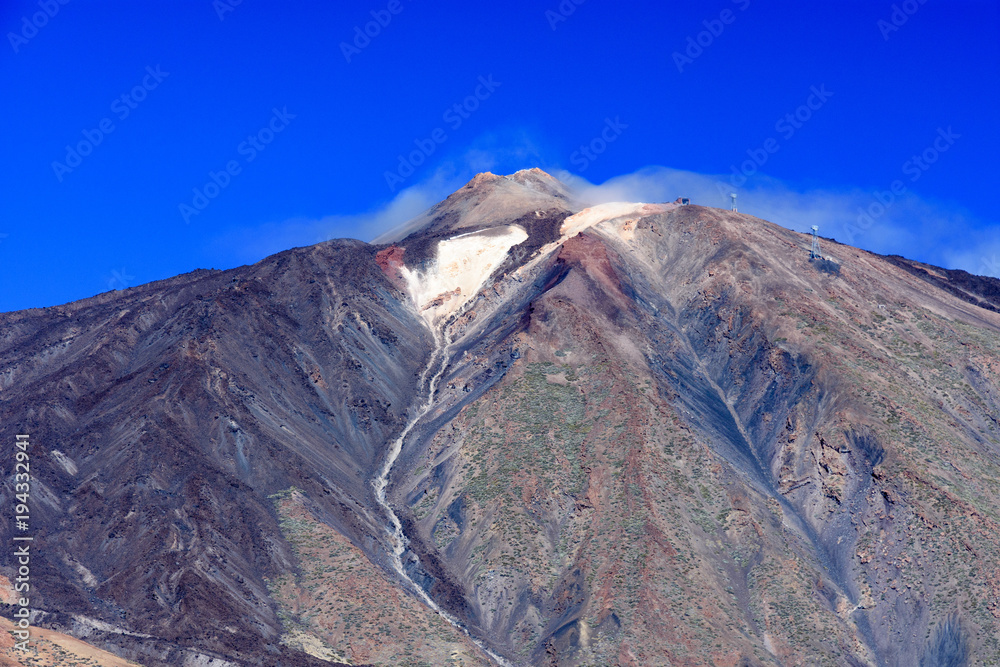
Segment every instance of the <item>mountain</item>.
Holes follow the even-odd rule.
[[[561,183],[537,169],[506,176],[483,174],[407,226],[372,245],[345,239],[288,251],[230,271],[202,271],[54,308],[0,314],[0,428],[5,470],[13,470],[15,434],[30,434],[33,623],[146,665],[774,665],[915,666],[1000,665],[1000,282],[824,241],[822,259],[810,259],[810,238],[745,214],[680,203],[612,203],[584,208]],[[17,577],[12,549],[0,555],[0,589]],[[15,477],[8,472],[0,490],[7,507],[15,504]],[[13,544],[14,525],[2,521],[4,543]]]

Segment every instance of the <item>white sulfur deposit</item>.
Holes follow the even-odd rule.
[[[412,271],[404,267],[402,271],[411,297],[432,329],[438,320],[455,312],[475,295],[489,276],[503,261],[511,248],[527,239],[529,235],[519,226],[511,225],[505,227],[465,234],[438,242],[435,259],[423,272]]]
[[[636,216],[645,214],[654,211],[646,211],[649,205],[641,203],[619,202],[610,202],[587,208],[565,219],[560,229],[563,239],[567,239],[601,222],[627,216]]]
[[[529,234],[517,224],[500,227],[459,235],[437,243],[435,258],[423,271],[416,271],[403,267],[401,271],[413,301],[432,330],[436,330],[443,319],[456,312],[477,294],[487,279],[504,260],[512,247],[527,239]],[[570,238],[584,231],[595,227],[625,238],[630,238],[637,218],[664,210],[664,205],[622,202],[613,202],[593,206],[566,218],[560,228],[560,238],[538,249],[532,261],[516,270],[516,274],[522,273]]]

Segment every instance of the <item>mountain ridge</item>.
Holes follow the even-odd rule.
[[[494,652],[513,664],[786,664],[806,658],[847,665],[933,664],[952,644],[981,661],[998,660],[996,606],[996,573],[997,496],[1000,315],[988,309],[991,281],[941,285],[892,260],[831,242],[823,249],[842,269],[829,275],[809,260],[808,237],[746,215],[693,205],[619,204],[583,208],[539,171],[480,175],[385,244],[340,240],[289,250],[247,267],[194,273],[51,309],[0,314],[0,430],[27,429],[38,446],[37,522],[47,541],[39,566],[39,620],[49,628],[80,632],[67,613],[158,637],[156,648],[123,634],[94,632],[92,642],[119,655],[157,666],[192,652],[236,663],[312,664],[336,655],[355,662],[400,662],[407,654],[435,664],[489,664],[476,645],[406,593],[415,584]],[[442,376],[388,475],[387,499],[404,528],[403,581],[391,565],[392,534],[372,487],[389,445],[414,416],[434,350],[441,354]],[[480,267],[477,253],[511,232],[511,244]],[[383,591],[384,601],[361,598],[364,588]]]

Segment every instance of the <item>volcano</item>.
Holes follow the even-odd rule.
[[[56,307],[0,314],[0,425],[5,474],[0,491],[6,508],[15,506],[14,438],[30,436],[31,624],[144,665],[468,665],[957,666],[1000,662],[1000,281],[872,253],[824,239],[822,259],[810,258],[811,238],[746,214],[689,204],[614,202],[588,206],[556,179],[534,168],[508,175],[481,174],[425,214],[370,244],[340,239],[280,253],[251,266],[189,274]],[[0,556],[0,599],[13,617],[18,564],[10,548]],[[14,545],[15,525],[2,521],[2,542]],[[7,664],[28,664],[14,648],[5,648]]]

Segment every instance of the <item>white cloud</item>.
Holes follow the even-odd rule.
[[[995,227],[990,230],[973,232],[971,243],[962,244],[964,247],[945,250],[944,255],[946,259],[945,265],[950,268],[963,269],[973,274],[1000,277],[1000,227]]]
[[[345,215],[330,215],[319,218],[293,218],[278,222],[266,222],[229,231],[215,238],[210,249],[214,257],[221,255],[228,261],[237,264],[256,262],[265,257],[290,248],[310,245],[337,238],[349,237],[369,241],[388,230],[399,226],[431,207],[465,183],[450,165],[437,171],[428,179],[401,190],[385,204],[365,213]]]
[[[582,200],[593,204],[614,201],[664,202],[683,196],[691,198],[692,203],[723,208],[730,208],[729,192],[736,192],[739,211],[806,233],[813,224],[820,228],[820,235],[882,254],[896,254],[949,268],[961,268],[974,273],[1000,276],[1000,224],[975,218],[967,211],[951,203],[928,200],[908,191],[898,196],[880,192],[884,204],[871,192],[856,188],[800,189],[775,179],[759,176],[742,188],[732,187],[727,176],[702,174],[663,167],[648,167],[631,174],[616,177],[597,185],[563,170],[552,174],[570,185]]]
[[[345,215],[328,215],[318,219],[296,218],[244,227],[222,234],[213,241],[210,250],[215,257],[222,256],[230,263],[252,263],[272,254],[294,247],[309,245],[336,238],[349,237],[368,242],[416,217],[461,187],[479,172],[507,173],[534,166],[541,162],[541,150],[526,131],[515,129],[502,129],[479,135],[459,152],[442,158],[437,169],[421,180],[416,180],[396,193],[388,202],[364,213]]]
[[[596,185],[565,170],[553,169],[549,172],[570,186],[582,201],[594,204],[615,201],[666,202],[683,195],[696,204],[724,208],[730,208],[729,192],[737,192],[738,210],[806,234],[816,224],[821,236],[883,254],[896,254],[949,268],[961,268],[973,273],[1000,276],[1000,223],[979,219],[952,203],[927,200],[908,190],[885,206],[876,199],[876,193],[858,188],[802,188],[758,174],[741,188],[732,187],[727,176],[704,174],[653,165]],[[332,215],[317,219],[295,219],[239,230],[217,241],[236,262],[251,262],[291,247],[307,245],[347,235],[367,241],[400,226],[448,196],[480,171],[507,173],[542,162],[538,147],[526,136],[482,135],[460,155],[444,160],[430,176],[398,192],[390,201],[368,212],[351,215]]]

